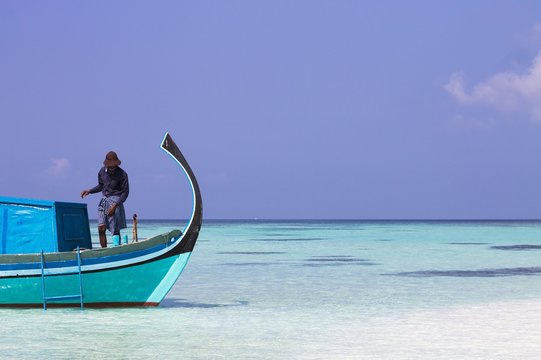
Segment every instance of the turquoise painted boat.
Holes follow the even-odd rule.
[[[186,266],[198,237],[202,222],[202,199],[197,181],[190,167],[170,135],[166,134],[160,147],[179,164],[189,181],[193,195],[193,208],[187,224],[182,230],[176,229],[141,241],[108,248],[91,249],[86,204],[57,203],[49,204],[48,202],[28,203],[7,199],[4,211],[0,208],[0,306],[7,307],[75,306],[104,307],[157,306],[168,293]],[[12,242],[17,242],[21,248],[30,250],[21,253],[9,253]],[[25,216],[35,221],[30,227]],[[35,244],[41,247],[41,251],[36,251]],[[8,212],[12,207],[16,207],[16,211]],[[17,238],[13,239],[13,234],[19,234]],[[19,230],[13,232],[13,227]]]

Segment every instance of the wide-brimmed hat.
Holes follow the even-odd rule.
[[[121,160],[118,158],[117,154],[113,151],[109,151],[106,155],[106,157],[103,163],[105,167],[109,167],[118,166],[121,164]]]

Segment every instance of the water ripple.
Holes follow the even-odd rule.
[[[480,242],[452,242],[447,244],[451,245],[490,245],[490,243]]]
[[[325,240],[322,238],[264,238],[262,239],[251,239],[254,241],[273,242],[283,242],[304,241],[308,241]]]
[[[492,249],[503,250],[522,251],[529,250],[537,250],[541,249],[541,245],[537,245],[521,244],[522,245],[517,245],[497,246],[493,246],[491,247]]]
[[[310,258],[305,260],[304,266],[320,267],[321,266],[335,266],[352,265],[372,266],[374,265],[379,265],[367,259],[358,258],[351,256],[338,255],[336,256],[313,256]]]
[[[245,306],[249,304],[249,302],[244,300],[239,300],[234,303],[219,304],[211,303],[202,303],[186,301],[186,299],[177,299],[171,298],[173,299],[166,299],[161,302],[160,307],[175,308],[213,308],[228,307],[241,306]]]
[[[520,276],[532,276],[541,274],[541,267],[520,267],[518,268],[483,269],[477,270],[432,270],[408,272],[404,272],[393,274],[383,274],[386,275],[391,275],[413,277],[463,277],[461,278],[470,277],[497,277]]]
[[[218,252],[217,254],[237,255],[269,255],[284,254],[287,252],[282,252],[262,251],[227,251],[225,252]]]

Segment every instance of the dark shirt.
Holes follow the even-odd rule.
[[[128,176],[126,172],[118,166],[113,174],[106,167],[102,167],[98,174],[98,185],[88,191],[91,193],[96,193],[101,191],[105,197],[112,196],[120,196],[120,204],[124,202],[127,198],[129,193],[129,187]]]

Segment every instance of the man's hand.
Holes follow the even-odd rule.
[[[83,190],[80,195],[81,197],[82,198],[83,198],[89,195],[91,193],[87,190]]]
[[[108,212],[108,216],[113,216],[115,212],[118,205],[116,204],[115,204],[112,206],[111,207]]]

